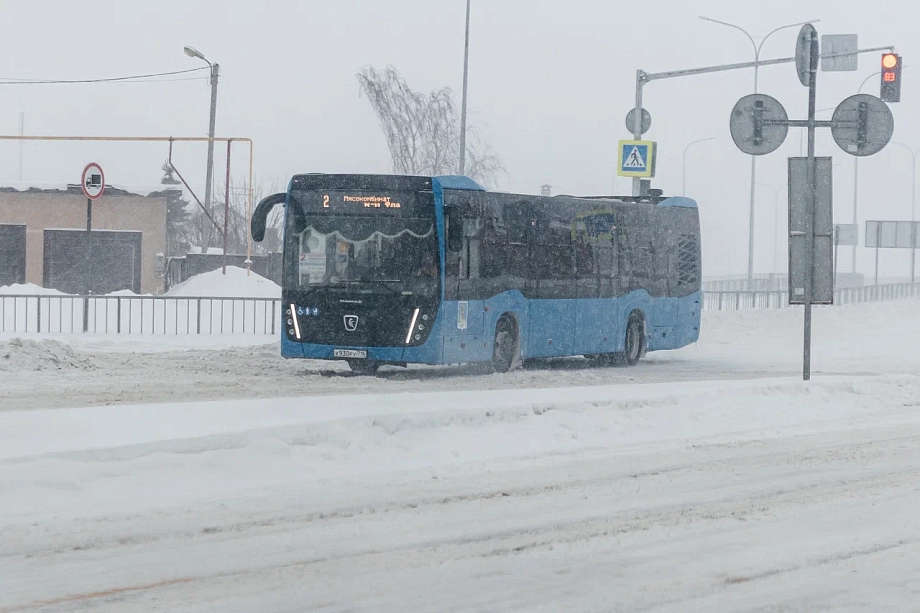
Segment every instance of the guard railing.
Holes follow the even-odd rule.
[[[62,334],[84,332],[84,309],[87,314],[86,331],[90,333],[115,334],[183,335],[234,334],[275,335],[279,330],[281,300],[273,298],[122,296],[40,295],[0,295],[0,332],[28,332]]]
[[[776,309],[788,307],[788,291],[774,290],[770,291],[704,291],[703,309],[709,311],[755,309]],[[897,283],[850,288],[841,288],[834,291],[834,305],[845,305],[920,297],[920,283]]]

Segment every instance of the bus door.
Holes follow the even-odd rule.
[[[575,336],[577,313],[577,293],[574,275],[574,256],[569,227],[556,228],[538,221],[531,241],[531,272],[527,284],[527,294],[529,298],[529,312],[528,357],[542,357],[576,355]]]
[[[619,333],[617,324],[618,312],[615,302],[617,260],[614,242],[616,238],[615,221],[612,213],[600,213],[582,217],[577,224],[576,238],[574,246],[576,282],[578,298],[576,310],[576,350],[586,355],[616,352]]]

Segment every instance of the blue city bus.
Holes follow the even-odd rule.
[[[701,314],[701,251],[698,209],[693,199],[663,196],[654,189],[646,197],[584,197],[523,195],[488,191],[467,177],[306,174],[293,176],[287,191],[261,200],[252,218],[252,237],[262,241],[268,214],[275,205],[284,204],[283,322],[281,352],[287,358],[345,360],[356,373],[372,374],[382,365],[489,363],[496,372],[506,372],[531,359],[582,355],[602,363],[635,365],[647,351],[681,348],[698,340]]]

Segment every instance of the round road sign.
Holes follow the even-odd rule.
[[[95,200],[101,197],[105,188],[104,174],[100,165],[95,163],[90,163],[83,170],[81,181],[81,185],[84,193],[88,199]]]
[[[652,119],[650,114],[644,107],[641,111],[641,116],[640,135],[646,133],[650,128]],[[634,134],[635,128],[635,123],[636,109],[632,108],[628,113],[626,117],[626,127],[629,133]]]
[[[782,104],[773,97],[763,94],[751,94],[740,99],[732,110],[730,122],[730,131],[735,144],[742,152],[752,155],[762,155],[771,153],[780,147],[788,134],[788,116]]]
[[[810,73],[813,62],[817,68],[817,53],[812,54],[813,48],[812,41],[815,40],[817,35],[816,30],[812,24],[805,24],[801,29],[797,41],[795,55],[795,61],[798,77],[802,85],[808,87],[810,83]],[[817,49],[817,44],[813,46]]]
[[[852,155],[862,157],[872,155],[882,150],[893,136],[894,122],[891,110],[880,98],[867,94],[858,94],[845,99],[836,109],[832,118],[831,130],[833,137],[840,148]]]

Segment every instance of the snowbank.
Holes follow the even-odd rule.
[[[37,341],[17,338],[6,342],[0,342],[0,372],[15,372],[19,373],[39,371],[58,370],[94,370],[98,367],[92,358],[86,355],[77,354],[69,345],[51,340],[43,340]]]
[[[281,288],[272,281],[252,272],[247,273],[245,269],[230,266],[225,276],[220,269],[194,276],[170,289],[165,295],[179,297],[235,297],[258,298],[281,298]]]
[[[0,286],[0,295],[20,296],[27,295],[57,296],[66,294],[55,289],[45,288],[35,284],[29,283],[24,284],[15,284],[4,286]]]

